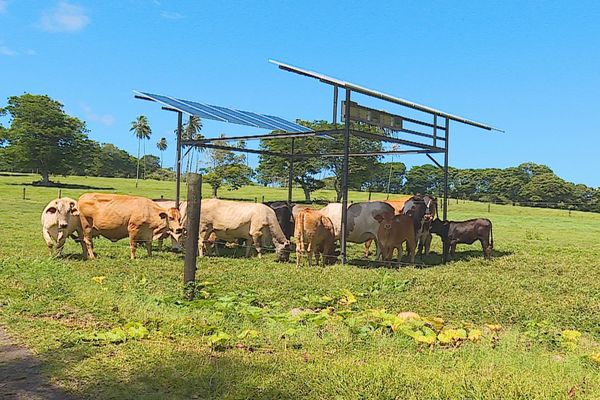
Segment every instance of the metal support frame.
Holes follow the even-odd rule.
[[[342,265],[346,265],[347,261],[347,222],[348,200],[349,158],[350,136],[350,118],[345,118],[344,141],[344,148],[342,170],[342,202],[341,229],[340,233],[341,249]],[[350,114],[350,105],[351,93],[350,89],[346,88],[346,94],[345,113],[348,117]]]
[[[294,164],[295,142],[295,138],[291,138],[291,148],[289,160],[289,165],[288,188],[288,205],[291,205],[292,201],[293,194],[293,190],[294,168]]]
[[[181,179],[181,150],[182,142],[181,138],[182,134],[182,118],[183,120],[182,112],[177,112],[178,116],[177,132],[176,155],[176,202],[175,206],[179,209],[180,201]]]
[[[285,158],[289,163],[288,190],[288,202],[291,203],[293,193],[294,161],[315,157],[342,157],[342,195],[341,248],[342,262],[345,266],[348,260],[347,249],[347,234],[349,163],[349,157],[382,156],[396,154],[424,154],[444,172],[443,218],[447,220],[448,194],[449,125],[451,120],[483,129],[504,132],[496,128],[425,106],[310,71],[304,70],[285,64],[271,61],[284,70],[317,79],[333,86],[333,106],[332,119],[334,129],[325,131],[293,132],[211,138],[182,141],[182,110],[162,106],[163,109],[178,112],[176,178],[176,205],[180,204],[181,152],[182,146],[193,146],[249,153],[270,155]],[[392,131],[408,134],[417,137],[432,139],[430,144],[362,131],[355,130],[351,128],[350,105],[352,92],[419,111],[433,116],[433,122],[401,116],[402,121],[433,129],[431,134],[409,129],[403,126]],[[324,154],[320,153],[308,154],[296,154],[295,138],[317,137],[332,139],[337,135],[343,135],[343,152]],[[227,145],[228,140],[264,140],[291,139],[291,150],[288,154],[263,150],[245,149]],[[367,153],[350,153],[350,139],[351,135],[370,140],[404,145],[413,148],[406,150],[398,150]],[[344,114],[344,129],[338,129],[337,115],[338,111],[338,92],[340,88],[345,90]],[[444,153],[443,165],[431,156],[436,153]],[[445,119],[445,126],[438,126],[438,118]],[[137,95],[134,97],[146,100],[151,99]],[[444,147],[438,147],[440,142],[444,142]],[[439,131],[445,131],[442,137]],[[448,257],[444,253],[444,260]]]
[[[448,192],[448,163],[449,153],[448,149],[449,127],[449,119],[450,118],[446,117],[445,143],[444,162],[444,187],[443,210],[443,219],[447,221]]]

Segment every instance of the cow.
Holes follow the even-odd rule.
[[[434,197],[427,195],[423,196],[419,195],[415,195],[408,199],[405,203],[402,210],[402,214],[410,216],[412,218],[414,226],[416,240],[418,244],[418,248],[417,255],[421,256],[424,249],[425,255],[429,255],[432,237],[430,231],[431,222],[437,216],[437,201]]]
[[[200,256],[204,255],[202,244],[209,239],[211,234],[215,233],[218,239],[230,242],[245,239],[247,244],[246,256],[250,257],[252,242],[259,256],[262,257],[262,245],[263,239],[267,239],[273,243],[279,261],[287,261],[289,257],[289,241],[285,236],[278,222],[274,211],[269,207],[260,203],[252,203],[214,199],[202,200],[201,208],[200,229]]]
[[[41,216],[42,232],[43,236],[48,248],[50,256],[54,255],[58,256],[61,255],[67,238],[75,232],[79,234],[79,239],[81,239],[81,227],[79,217],[79,212],[77,206],[77,202],[73,199],[66,197],[51,200],[44,209]]]
[[[169,237],[171,238],[171,249],[177,251],[181,251],[185,243],[187,228],[187,201],[180,201],[179,204],[180,219],[180,223],[183,228],[183,234],[179,238],[179,240],[175,240],[172,235],[168,232],[163,233],[158,239],[158,250],[162,251],[164,238],[165,239]],[[154,199],[153,201],[163,208],[168,210],[176,208],[176,202],[172,200]]]
[[[392,212],[387,212],[373,216],[379,224],[379,228],[377,234],[377,240],[381,255],[383,261],[387,261],[391,263],[393,256],[394,250],[398,248],[398,257],[397,261],[400,263],[402,255],[402,246],[403,242],[407,242],[407,251],[409,255],[411,263],[414,263],[415,257],[416,243],[414,225],[411,217],[404,214],[396,215]]]
[[[124,238],[128,237],[130,242],[130,258],[135,259],[136,242],[144,242],[149,256],[152,254],[152,240],[157,239],[167,232],[174,236],[175,240],[179,239],[183,231],[180,220],[181,216],[176,208],[165,209],[151,200],[143,197],[112,194],[88,193],[81,196],[78,201],[81,226],[83,232],[84,252],[84,258],[95,259],[95,255],[93,251],[93,238],[101,235],[114,242]]]
[[[429,227],[430,221],[437,215],[437,202],[435,198],[431,196],[424,196],[416,195],[397,200],[386,200],[385,203],[390,204],[394,209],[396,215],[400,214],[409,215],[413,220],[418,248],[417,255],[421,256],[424,247],[425,251],[425,256],[429,254],[430,247],[432,238],[429,232]],[[365,242],[365,253],[368,257],[371,240]]]
[[[320,254],[323,254],[323,265],[327,264],[331,264],[335,262],[335,233],[333,225],[330,219],[314,209],[307,208],[299,212],[296,219],[294,236],[296,245],[296,266],[299,267],[302,254],[308,251],[308,263],[310,268],[312,265],[312,256],[314,255],[319,266]]]
[[[289,240],[294,233],[294,219],[292,214],[293,204],[289,204],[285,201],[275,201],[271,202],[266,202],[262,203],[273,209],[275,213],[278,222],[287,240]]]
[[[353,203],[348,207],[347,220],[347,242],[362,243],[376,238],[379,226],[378,222],[374,220],[374,216],[386,212],[394,213],[394,208],[390,205],[384,202],[378,201],[366,202]],[[336,240],[340,239],[342,203],[331,203],[319,211],[330,219],[334,226]],[[368,247],[365,252],[365,257],[368,257]],[[379,257],[379,249],[377,255]]]
[[[431,225],[431,232],[439,235],[443,243],[443,260],[445,264],[449,255],[454,256],[455,250],[457,244],[472,244],[478,239],[482,246],[483,254],[486,259],[491,259],[493,248],[493,241],[492,222],[488,219],[481,218],[458,222],[454,221],[442,221],[438,218],[433,221]]]

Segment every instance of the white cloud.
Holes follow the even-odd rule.
[[[27,49],[23,51],[23,54],[30,56],[32,56],[37,55],[37,51],[33,49]]]
[[[175,20],[184,18],[184,15],[181,14],[177,12],[162,11],[160,15],[164,18],[166,19],[170,19]]]
[[[8,1],[6,0],[0,0],[0,14],[2,14],[6,12],[7,8]]]
[[[0,48],[0,56],[13,56],[18,55],[18,53],[10,48],[6,46],[1,45]]]
[[[40,27],[44,30],[50,32],[73,32],[78,31],[86,27],[90,22],[90,18],[87,16],[83,7],[69,3],[66,1],[60,1],[54,9],[44,12],[40,21]]]
[[[84,111],[85,119],[92,122],[96,122],[106,126],[112,126],[115,121],[115,117],[109,114],[100,115],[95,113],[90,106],[84,104],[81,106]]]

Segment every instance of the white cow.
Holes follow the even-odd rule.
[[[203,242],[210,241],[211,234],[215,234],[218,239],[229,242],[234,242],[238,239],[246,240],[247,249],[246,256],[250,255],[252,242],[260,258],[262,254],[262,245],[263,239],[268,239],[273,244],[279,261],[287,261],[289,257],[289,242],[286,238],[278,222],[274,211],[269,206],[259,203],[253,203],[212,199],[202,200],[201,209],[199,255],[203,256]]]
[[[363,243],[369,240],[376,239],[379,227],[379,223],[374,217],[377,215],[382,215],[387,212],[394,213],[394,208],[385,202],[377,201],[354,203],[348,207],[347,220],[347,241],[355,243]],[[340,239],[341,233],[342,207],[342,203],[331,203],[319,211],[330,219],[333,224],[335,231],[336,239]],[[376,255],[379,256],[379,248]],[[364,256],[368,256],[367,251]]]
[[[61,255],[65,242],[70,235],[77,231],[80,239],[82,236],[81,231],[81,227],[77,205],[77,201],[68,197],[64,197],[50,201],[43,211],[41,217],[42,229],[42,233],[48,247],[50,255]]]

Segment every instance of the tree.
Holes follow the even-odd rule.
[[[138,160],[125,151],[116,147],[113,144],[107,143],[105,144],[98,144],[94,152],[96,156],[91,164],[87,173],[94,176],[113,177],[118,177],[129,178],[135,176],[136,172],[136,165]]]
[[[183,127],[182,136],[182,140],[198,140],[203,138],[204,136],[199,133],[203,127],[202,122],[200,117],[194,115],[190,115],[187,122]],[[195,146],[189,153],[186,171],[190,171],[194,161],[194,156],[198,157],[199,153],[202,149]]]
[[[324,182],[315,177],[325,166],[324,160],[320,158],[306,158],[294,160],[294,171],[293,182],[299,185],[303,190],[306,202],[311,202],[311,192],[319,189],[325,186]],[[289,178],[289,161],[277,156],[261,154],[259,158],[259,164],[257,169],[258,181],[265,185],[270,184],[285,185]],[[321,151],[324,139],[312,137],[308,137],[300,139],[295,139],[295,154],[308,153],[317,153]],[[291,139],[263,139],[260,144],[260,149],[278,153],[287,154],[291,153]],[[306,126],[307,124],[303,121],[297,121]],[[272,132],[273,135],[278,132]]]
[[[567,202],[571,192],[567,182],[552,173],[547,172],[534,175],[528,183],[521,189],[521,197],[531,202],[555,203],[555,204]]]
[[[403,186],[406,169],[405,163],[399,162],[389,162],[385,163],[377,162],[367,179],[363,183],[362,190],[368,190],[374,192],[399,193],[403,190]]]
[[[163,165],[163,152],[167,149],[168,145],[165,136],[158,141],[156,145],[160,152],[161,152],[160,161],[160,166],[162,169]]]
[[[41,184],[50,184],[49,174],[66,174],[80,167],[87,155],[86,150],[90,146],[85,123],[76,118],[66,114],[61,103],[43,95],[23,94],[25,95],[9,97],[7,106],[0,109],[0,115],[10,114],[10,125],[8,129],[3,128],[1,133],[0,144],[4,145],[3,156],[8,158],[15,167],[37,169],[42,177]]]
[[[147,154],[143,156],[141,161],[143,165],[146,165],[148,175],[149,174],[156,172],[158,169],[162,168],[160,166],[160,158],[154,155],[150,154]]]
[[[218,189],[226,183],[230,190],[235,190],[252,182],[252,177],[254,173],[252,169],[246,165],[246,159],[245,155],[237,155],[228,150],[213,149],[209,149],[208,154],[211,165],[207,168],[207,172],[202,179],[212,187],[212,197],[216,198],[218,194]],[[219,142],[214,143],[219,145]]]
[[[440,168],[430,164],[412,167],[406,174],[406,180],[405,189],[408,193],[415,194],[433,194],[440,195],[443,191],[444,174]]]
[[[151,130],[146,116],[140,114],[136,120],[131,123],[130,131],[133,131],[138,140],[138,150],[137,155],[138,161],[136,175],[136,189],[138,186],[139,175],[140,157],[140,148],[141,140],[143,139],[145,140],[150,138],[151,134]]]

